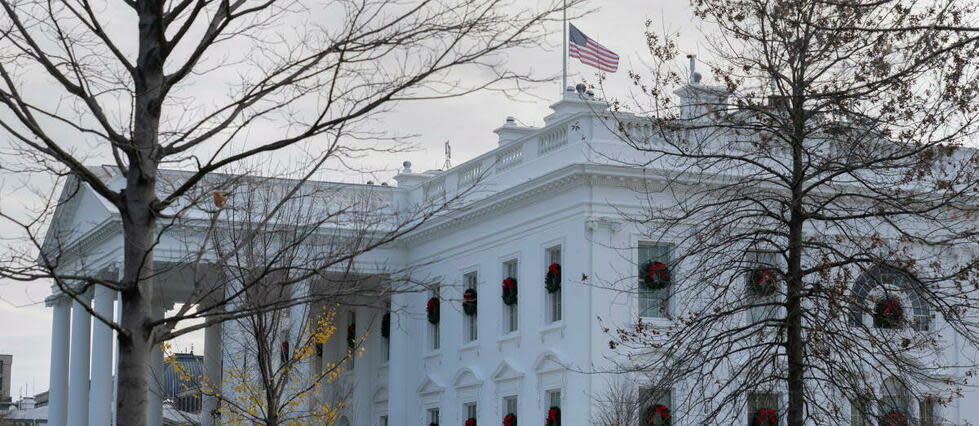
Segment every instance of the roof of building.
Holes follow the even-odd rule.
[[[199,387],[199,383],[197,379],[204,374],[203,363],[203,356],[190,353],[176,353],[174,356],[176,363],[189,375],[190,381],[181,380],[181,374],[178,373],[172,364],[166,363],[163,373],[161,385],[166,398],[174,398],[179,394]]]

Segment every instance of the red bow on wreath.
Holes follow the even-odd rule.
[[[470,418],[465,421],[464,426],[477,426],[476,419],[472,418]]]
[[[502,287],[503,291],[506,292],[516,290],[516,281],[511,278],[507,278],[503,280]]]
[[[885,425],[890,426],[906,426],[909,424],[906,415],[902,413],[898,412],[891,412],[886,417],[886,421]]]
[[[662,280],[669,280],[670,278],[668,270],[666,265],[662,263],[653,263],[648,266],[646,274],[646,279],[656,279],[657,277]]]
[[[767,422],[771,424],[778,424],[778,422],[776,414],[776,410],[772,409],[759,409],[756,423],[760,425]]]
[[[513,414],[507,414],[503,419],[503,426],[516,426],[517,424],[517,419],[515,415]]]
[[[548,272],[553,273],[551,274],[559,275],[560,273],[560,265],[556,263],[553,263],[548,266]]]
[[[669,408],[666,406],[661,404],[653,407],[653,412],[654,414],[650,420],[654,420],[656,415],[659,415],[661,419],[666,420],[670,418]]]
[[[756,284],[761,285],[771,282],[775,280],[775,276],[773,271],[769,269],[760,269],[758,273]]]
[[[882,314],[891,316],[896,315],[900,312],[900,303],[895,300],[888,300],[883,302],[882,303],[883,307]],[[899,412],[895,414],[900,414]]]

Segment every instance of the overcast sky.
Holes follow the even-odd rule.
[[[347,181],[388,180],[404,160],[412,161],[415,170],[438,169],[444,161],[442,144],[448,140],[452,146],[453,163],[458,164],[494,148],[498,142],[492,130],[502,125],[507,116],[513,116],[523,125],[539,125],[560,92],[560,81],[534,86],[518,99],[509,99],[498,93],[479,93],[453,99],[399,104],[378,123],[387,129],[398,129],[402,133],[419,135],[414,141],[416,151],[400,154],[395,158],[383,158],[381,164],[367,164],[370,168],[387,170],[374,176],[351,174],[342,177]],[[626,70],[640,68],[645,55],[644,29],[647,18],[657,27],[682,32],[681,47],[684,53],[698,53],[698,30],[693,26],[687,0],[592,0],[591,6],[597,8],[596,12],[573,22],[587,35],[615,51],[622,57],[619,72],[609,78],[609,86],[627,86]],[[50,340],[50,310],[43,306],[43,298],[50,294],[49,283],[35,283],[31,284],[0,282],[0,353],[13,355],[12,393],[15,400],[22,394],[31,394],[47,390]],[[558,75],[561,69],[561,35],[558,31],[542,48],[513,52],[507,60],[523,70],[529,65],[541,76]],[[22,202],[10,188],[17,185],[15,178],[0,173],[0,202],[6,207]],[[202,351],[202,336],[198,334],[179,339],[172,345],[177,351],[189,350],[192,346],[197,354]],[[594,81],[594,70],[570,60],[571,82],[586,78]],[[0,244],[5,244],[1,234]]]

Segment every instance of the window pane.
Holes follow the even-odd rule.
[[[639,314],[643,317],[664,317],[666,313],[669,296],[671,290],[670,287],[657,290],[649,290],[642,284],[642,277],[639,277],[638,293],[639,299]],[[657,262],[670,265],[672,260],[671,255],[671,247],[668,245],[662,245],[644,244],[639,247],[638,252],[638,265],[640,267],[648,262]],[[671,278],[675,278],[675,272],[671,266],[670,272]]]
[[[514,415],[518,414],[517,410],[518,410],[517,400],[517,396],[508,396],[503,399],[503,403],[502,407],[504,412],[502,413],[504,416],[508,414],[514,414]]]
[[[552,322],[560,321],[562,318],[561,288],[552,293],[547,293],[547,309],[546,314],[549,321]],[[545,268],[554,263],[561,264],[561,246],[556,246],[546,250],[546,263]]]
[[[748,397],[748,412],[747,414],[748,424],[755,424],[770,423],[772,416],[778,421],[780,415],[779,408],[779,398],[778,394],[770,393],[751,393]]]
[[[548,391],[549,399],[549,407],[556,407],[561,408],[561,392],[558,390]]]

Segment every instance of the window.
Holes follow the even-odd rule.
[[[503,329],[505,333],[516,332],[518,329],[519,322],[518,313],[518,306],[519,302],[510,305],[504,304],[504,313],[503,317],[504,321],[504,325]],[[518,263],[516,259],[505,262],[503,265],[503,278],[512,278],[517,281],[518,289],[519,287],[518,270]]]
[[[428,420],[429,424],[434,424],[438,425],[439,421],[440,413],[438,408],[431,408],[429,409],[428,410]]]
[[[900,379],[892,376],[884,380],[882,385],[881,392],[882,396],[879,401],[880,415],[883,421],[898,424],[909,423],[911,419],[910,406],[910,398],[908,389]]]
[[[919,426],[938,426],[940,424],[940,418],[938,415],[938,402],[936,398],[932,396],[928,396],[919,401]]]
[[[430,332],[430,349],[435,350],[440,349],[440,320],[433,323],[429,322]],[[439,288],[435,288],[432,292],[431,297],[441,301],[440,296],[440,292]]]
[[[853,298],[850,308],[851,324],[858,326],[865,325],[864,319],[868,312],[872,314],[873,326],[879,328],[896,328],[910,326],[916,330],[925,331],[929,330],[931,317],[930,310],[926,301],[921,297],[920,290],[923,284],[911,275],[887,266],[880,266],[867,270],[855,280],[852,290]]]
[[[643,277],[639,276],[639,315],[642,317],[665,317],[668,312],[669,295],[670,295],[672,284],[665,288],[654,290],[648,289],[643,282]],[[638,259],[639,267],[641,268],[648,263],[661,263],[669,267],[668,271],[671,281],[675,279],[675,272],[672,267],[671,262],[671,246],[662,244],[642,244],[638,249]]]
[[[465,342],[471,342],[478,339],[478,319],[477,321],[478,310],[476,314],[470,315],[464,315],[465,319],[465,337]],[[478,279],[477,272],[473,271],[464,275],[464,291],[467,289],[476,289],[478,285]],[[478,291],[477,293],[477,299],[478,297]]]
[[[774,393],[752,393],[748,395],[748,409],[747,416],[748,424],[771,424],[780,422],[779,401],[779,395]]]
[[[546,297],[547,301],[546,312],[548,322],[556,322],[562,320],[562,288],[559,287],[556,291],[548,293]],[[556,246],[547,249],[545,255],[546,264],[545,267],[549,267],[553,264],[561,265],[561,246]]]
[[[503,415],[505,416],[509,414],[518,415],[518,403],[517,396],[509,396],[503,398]]]
[[[551,390],[547,392],[547,398],[548,408],[553,407],[561,408],[561,390]]]
[[[388,416],[386,415],[380,417],[379,424],[381,426],[387,426],[389,425],[388,420]]]
[[[774,257],[770,254],[755,252],[749,252],[746,256],[754,266],[745,273],[745,282],[746,304],[750,306],[748,310],[751,323],[759,323],[774,318],[777,312],[777,303],[779,292],[779,274]]]
[[[867,405],[861,400],[850,400],[850,426],[869,426],[869,424],[866,420],[868,414],[866,410]]]
[[[477,419],[477,402],[470,402],[465,404],[464,403],[463,412],[465,416],[464,420],[471,419]]]
[[[670,390],[642,388],[639,393],[642,417],[647,420],[659,418],[664,421],[675,419],[676,415],[673,411]]]

